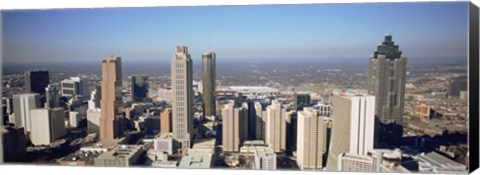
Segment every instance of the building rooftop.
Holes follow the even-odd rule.
[[[173,168],[177,167],[178,161],[170,160],[166,160],[168,161],[156,161],[152,162],[151,166],[153,167],[168,168]]]
[[[248,141],[244,141],[243,145],[254,146],[262,146],[266,145],[264,141],[262,140],[246,140]]]
[[[418,154],[420,155],[416,155],[416,157],[419,162],[419,170],[423,172],[433,172],[437,173],[452,172],[466,172],[467,168],[465,165],[461,164],[450,159],[434,151],[431,151],[433,152]]]
[[[196,169],[203,168],[210,168],[212,164],[212,159],[213,155],[207,150],[199,149],[200,150],[194,149],[188,149],[186,153],[182,158],[179,163],[179,168],[198,168]]]
[[[215,147],[216,139],[212,138],[214,139],[200,139],[196,140],[193,146],[193,149],[214,149]]]
[[[171,133],[162,133],[158,134],[155,138],[156,139],[173,139],[173,134]]]
[[[270,147],[258,146],[256,147],[255,148],[255,155],[259,157],[261,157],[274,156],[275,154],[271,148]]]
[[[130,158],[136,154],[134,153],[136,153],[142,149],[144,149],[144,146],[142,145],[118,145],[118,146],[111,150],[103,153],[99,156],[97,157],[100,159],[119,159],[126,160]]]
[[[70,154],[60,160],[60,161],[67,162],[87,162],[93,165],[93,159],[95,158],[101,154],[101,152],[83,151],[77,151],[77,152]]]
[[[217,91],[236,91],[242,93],[250,93],[255,92],[259,93],[264,92],[279,92],[279,90],[278,89],[264,86],[221,86],[217,88]]]

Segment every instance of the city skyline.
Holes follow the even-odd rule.
[[[303,59],[343,59],[368,57],[373,49],[368,46],[377,44],[378,37],[389,32],[396,36],[396,41],[404,46],[403,51],[408,53],[408,57],[419,59],[456,59],[466,57],[467,43],[467,3],[459,2],[450,3],[391,3],[357,4],[270,5],[252,6],[188,7],[127,8],[26,11],[3,11],[4,63],[15,63],[45,61],[95,61],[106,55],[114,54],[137,61],[162,60],[168,61],[170,56],[169,47],[185,44],[192,48],[190,52],[194,59],[200,58],[202,52],[214,50],[223,59],[276,59],[280,58]],[[180,18],[186,26],[182,29],[174,27]],[[377,25],[378,21],[382,21],[383,25]],[[208,27],[201,27],[208,23]],[[404,13],[406,9],[410,13]]]
[[[52,10],[35,13],[16,11],[7,13],[9,28],[4,31],[7,55],[16,55],[13,63],[3,60],[4,74],[2,80],[2,116],[9,116],[2,121],[2,152],[6,162],[77,166],[116,167],[205,168],[385,172],[410,173],[464,173],[471,169],[468,138],[471,112],[468,78],[471,68],[459,60],[469,48],[459,43],[464,39],[462,28],[467,24],[454,25],[465,22],[463,3],[429,3],[430,10],[425,8],[423,3],[387,4],[323,4],[280,6],[171,7],[165,8],[75,10],[70,11]],[[428,66],[410,66],[410,60],[422,60],[422,55],[436,57]],[[33,55],[44,63],[35,65],[35,60],[18,58],[19,55]],[[170,60],[161,59],[164,47],[168,49]],[[123,66],[125,56],[131,60]],[[94,19],[87,19],[84,12],[88,13]],[[147,55],[154,55],[155,59],[149,60]],[[245,59],[237,59],[234,55],[240,55]]]

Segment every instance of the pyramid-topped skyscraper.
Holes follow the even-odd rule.
[[[376,119],[375,136],[375,143],[376,147],[382,147],[397,146],[401,144],[403,132],[403,123],[404,103],[406,74],[407,58],[402,53],[392,39],[392,35],[390,33],[385,36],[385,40],[377,48],[373,56],[371,56],[369,60],[368,93],[375,96],[375,115]]]

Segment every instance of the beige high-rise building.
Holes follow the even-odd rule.
[[[31,120],[33,124],[31,127],[30,137],[31,141],[34,145],[48,145],[61,138],[66,135],[65,122],[65,113],[63,108],[54,108],[50,109],[46,108],[39,109],[34,109],[30,110]]]
[[[173,132],[172,131],[172,109],[170,108],[166,108],[160,115],[161,119],[160,120],[161,127],[160,128],[160,132],[165,134]]]
[[[248,117],[247,112],[248,114],[248,109],[243,105],[240,107],[236,107],[234,101],[230,100],[224,107],[221,112],[223,120],[222,133],[222,137],[223,151],[228,152],[238,152],[241,144],[243,141],[245,136],[243,134],[246,129],[242,120]]]
[[[172,132],[175,139],[181,143],[182,151],[190,148],[192,138],[194,133],[193,126],[193,103],[194,99],[193,88],[193,77],[192,60],[190,55],[188,52],[188,46],[177,46],[176,52],[172,59],[171,64],[171,78],[173,95],[172,112]]]
[[[122,102],[122,79],[121,58],[119,57],[109,56],[104,58],[102,64],[102,70],[101,93],[101,106],[100,133],[100,139],[105,140],[112,140],[118,137],[122,134],[123,130]]]
[[[332,171],[337,171],[338,156],[343,153],[347,153],[359,155],[363,155],[367,154],[369,150],[373,149],[374,140],[375,116],[375,97],[371,95],[361,94],[338,94],[333,97],[332,102],[332,115],[333,121],[331,141],[327,164],[327,170]]]
[[[332,118],[324,116],[319,116],[319,111],[313,109],[306,106],[303,110],[298,112],[297,151],[297,163],[301,169],[320,169],[324,167],[326,160],[328,148],[330,135],[330,130],[332,126]]]
[[[282,107],[280,103],[276,100],[274,100],[271,105],[267,107],[266,111],[267,115],[267,118],[265,126],[265,140],[267,145],[270,145],[274,152],[281,152],[285,150],[286,142],[286,117],[287,113],[286,109]]]
[[[255,124],[256,130],[255,128],[256,135],[256,139],[259,140],[264,140],[265,138],[265,124],[267,116],[266,112],[263,108],[261,104],[262,103],[256,102],[254,103],[255,113]]]
[[[33,94],[23,94],[13,95],[12,100],[13,98],[14,118],[14,123],[16,128],[20,128],[22,127],[24,128],[26,133],[31,131],[31,122],[30,120],[31,116],[30,111],[31,109],[40,108],[41,104],[40,95],[36,93],[31,93]]]

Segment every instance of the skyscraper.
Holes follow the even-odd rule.
[[[404,104],[405,84],[407,59],[399,49],[399,45],[395,45],[390,34],[386,34],[385,39],[370,58],[369,65],[368,93],[375,96],[375,113],[377,121],[375,135],[375,142],[376,147],[379,147],[391,145],[400,145],[401,143],[403,132],[403,120]]]
[[[318,111],[308,107],[302,109],[304,110],[298,112],[298,118],[297,147],[297,163],[301,169],[320,169],[324,167],[326,161],[331,128],[332,126],[332,120],[330,117],[322,116],[318,116]]]
[[[333,97],[332,102],[332,119],[333,121],[330,146],[328,155],[327,166],[327,170],[332,171],[337,171],[338,155],[344,153],[349,153],[353,154],[364,155],[374,147],[374,130],[375,122],[374,115],[375,97],[370,95],[362,94],[338,94]]]
[[[102,63],[101,100],[101,107],[100,132],[100,139],[112,140],[118,137],[123,132],[123,128],[122,103],[122,79],[121,58],[119,57],[109,56],[104,58]]]
[[[15,117],[15,127],[18,128],[22,127],[25,128],[25,132],[30,132],[31,128],[31,124],[30,120],[31,118],[30,111],[31,109],[40,108],[41,106],[40,95],[36,93],[32,94],[25,94],[13,95],[14,119]]]
[[[267,112],[263,110],[263,107],[260,102],[256,102],[254,103],[255,115],[255,126],[256,124],[255,135],[257,140],[264,140],[265,130],[266,113]]]
[[[99,86],[95,86],[94,90],[91,92],[90,96],[90,100],[88,102],[88,109],[90,110],[94,110],[98,108],[101,108],[100,103],[101,105],[100,100],[102,96],[101,95],[101,87]]]
[[[194,98],[193,93],[193,77],[192,60],[190,55],[188,52],[188,46],[177,46],[176,52],[172,59],[171,66],[172,88],[173,92],[172,115],[172,126],[173,130],[172,130],[174,138],[181,143],[182,150],[185,150],[190,147],[193,134],[193,102]]]
[[[298,122],[298,113],[295,111],[289,111],[286,117],[286,150],[293,151],[297,150],[297,146]]]
[[[223,151],[230,152],[238,152],[240,146],[242,142],[247,137],[243,134],[246,129],[244,125],[246,123],[241,121],[249,116],[245,114],[247,114],[248,109],[245,108],[245,104],[240,107],[237,107],[234,101],[230,100],[224,107],[222,110],[223,125],[222,126],[222,137]]]
[[[165,108],[163,112],[160,115],[161,119],[160,120],[160,132],[166,134],[167,134],[172,132],[172,109],[170,108]]]
[[[49,83],[49,72],[44,70],[35,70],[31,71],[27,71],[24,73],[24,77],[26,90],[27,93],[39,93],[40,95],[44,95],[45,93],[45,89]]]
[[[45,107],[51,108],[60,107],[60,101],[59,103],[60,97],[59,98],[60,88],[58,84],[50,84],[45,88],[46,92],[46,102]]]
[[[34,123],[31,127],[31,132],[30,136],[31,138],[31,142],[35,145],[48,145],[61,138],[66,135],[65,122],[65,113],[63,108],[51,108],[53,109],[45,108],[38,109],[31,109],[31,119],[32,123]]]
[[[202,56],[202,78],[203,92],[204,114],[206,116],[215,116],[216,109],[215,106],[215,92],[216,70],[216,54],[213,52],[207,52],[209,53],[204,53]]]
[[[270,106],[268,106],[266,110],[267,114],[267,119],[265,129],[265,138],[266,144],[270,145],[272,148],[274,152],[281,152],[285,150],[286,142],[286,117],[287,113],[286,109],[282,107],[280,103],[276,100],[274,100]]]
[[[132,96],[134,101],[142,101],[146,99],[148,91],[148,76],[144,75],[136,75],[131,77],[131,90]]]
[[[460,92],[468,90],[468,82],[467,77],[463,76],[459,77],[456,77],[449,80],[448,89],[448,96],[451,97],[456,96],[456,97],[460,96]]]
[[[0,126],[0,163],[3,163],[1,159],[3,158],[4,163],[5,162],[18,162],[23,160],[27,154],[27,142],[25,132],[23,127],[19,128],[16,128],[8,126]],[[2,152],[3,152],[3,156],[2,157]]]
[[[84,79],[80,79],[79,77],[71,77],[70,79],[66,79],[61,81],[61,92],[63,96],[70,98],[77,96],[87,97],[90,95],[89,88],[89,81]]]
[[[304,93],[300,93],[302,94],[295,94],[294,97],[294,102],[296,110],[303,110],[304,107],[308,107],[310,104],[311,103],[310,98],[310,94]]]

